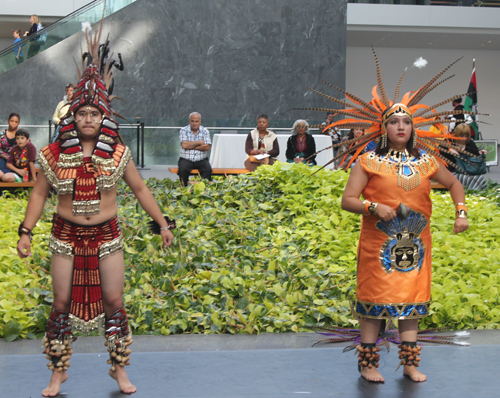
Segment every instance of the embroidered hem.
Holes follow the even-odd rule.
[[[400,320],[421,318],[429,315],[429,311],[430,301],[419,303],[374,303],[364,302],[357,300],[356,303],[356,312],[360,317],[375,319],[390,319],[395,318]]]

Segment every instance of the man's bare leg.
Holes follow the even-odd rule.
[[[360,323],[361,339],[362,343],[376,343],[380,330],[381,320],[375,319],[361,318]],[[360,375],[364,378],[369,381],[376,382],[384,382],[385,380],[378,370],[374,367],[370,368],[366,367],[362,367]]]
[[[123,253],[119,252],[100,261],[100,268],[101,284],[103,297],[103,301],[106,317],[109,317],[115,313],[115,311],[123,307],[124,266]],[[135,393],[136,387],[130,382],[124,366],[115,365],[115,371],[110,369],[109,376],[116,380],[119,388],[124,393]]]
[[[73,259],[69,259],[59,255],[54,254],[51,261],[52,275],[52,283],[54,299],[53,308],[65,312],[69,312],[71,293],[73,269]],[[60,372],[56,370],[52,374],[49,384],[42,392],[42,396],[49,397],[53,397],[59,394],[61,384],[65,382],[68,378],[68,373],[65,371]]]
[[[399,332],[401,337],[401,341],[416,342],[417,337],[418,325],[418,319],[409,319],[407,320],[402,320],[398,321],[399,328]],[[412,381],[417,382],[423,382],[427,380],[427,376],[419,371],[416,366],[409,366],[405,365],[404,367],[403,374],[409,377]]]

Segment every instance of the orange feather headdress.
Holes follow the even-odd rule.
[[[454,96],[431,106],[421,104],[420,101],[430,92],[453,76],[438,81],[439,78],[462,58],[455,61],[444,69],[416,91],[407,92],[398,103],[402,80],[409,67],[400,75],[392,102],[388,97],[382,80],[379,62],[373,47],[372,49],[376,61],[377,85],[372,88],[372,99],[369,103],[348,92],[323,81],[330,86],[343,93],[347,99],[341,100],[308,87],[308,89],[345,107],[344,109],[313,108],[300,108],[304,110],[331,111],[347,118],[332,123],[327,128],[335,127],[344,129],[361,128],[365,130],[363,135],[348,141],[333,145],[332,147],[348,146],[348,149],[340,153],[324,166],[343,158],[350,154],[354,155],[345,168],[349,168],[370,142],[386,138],[385,122],[396,112],[409,116],[412,121],[416,136],[416,146],[435,156],[441,163],[450,164],[449,160],[440,155],[440,151],[448,152],[448,148],[457,149],[455,145],[449,142],[450,138],[456,139],[448,131],[444,124],[451,121],[441,120],[437,117],[464,113],[474,115],[479,113],[464,110],[436,112],[435,108],[451,102],[456,99],[471,93]],[[438,134],[420,129],[420,127],[433,125],[444,134]]]

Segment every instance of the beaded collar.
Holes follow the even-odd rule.
[[[434,172],[439,168],[439,164],[435,157],[426,153],[421,153],[420,159],[410,155],[407,150],[399,151],[391,149],[386,155],[378,155],[371,151],[367,156],[366,163],[368,168],[377,172],[380,172],[383,164],[385,167],[384,172],[391,173],[397,176],[398,185],[407,191],[409,191],[419,186],[421,182],[420,177],[420,173],[427,175]]]

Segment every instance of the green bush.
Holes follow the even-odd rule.
[[[303,331],[306,325],[320,323],[348,326],[357,324],[350,313],[350,301],[355,295],[356,255],[360,216],[341,210],[340,199],[349,175],[343,172],[322,171],[312,176],[309,166],[278,163],[272,167],[261,167],[254,174],[220,179],[213,184],[198,183],[188,188],[180,188],[177,181],[150,179],[147,183],[165,214],[177,219],[174,245],[167,249],[162,248],[160,237],[151,235],[145,226],[149,218],[141,208],[126,185],[119,185],[119,216],[125,238],[126,280],[124,299],[134,333],[149,334],[194,333],[245,333]],[[433,243],[433,278],[431,315],[421,321],[421,327],[476,328],[499,328],[500,310],[497,288],[500,284],[500,211],[498,207],[498,186],[492,186],[485,196],[468,193],[470,231],[460,235],[453,235],[454,208],[448,193],[432,193],[434,208],[432,221]],[[4,195],[0,200],[3,209],[1,233],[4,245],[0,252],[0,334],[9,339],[40,336],[43,332],[52,299],[50,289],[50,257],[47,247],[51,215],[55,208],[54,198],[47,202],[44,215],[37,225],[33,242],[33,257],[28,260],[19,259],[16,254],[17,226],[23,217],[28,197]]]

